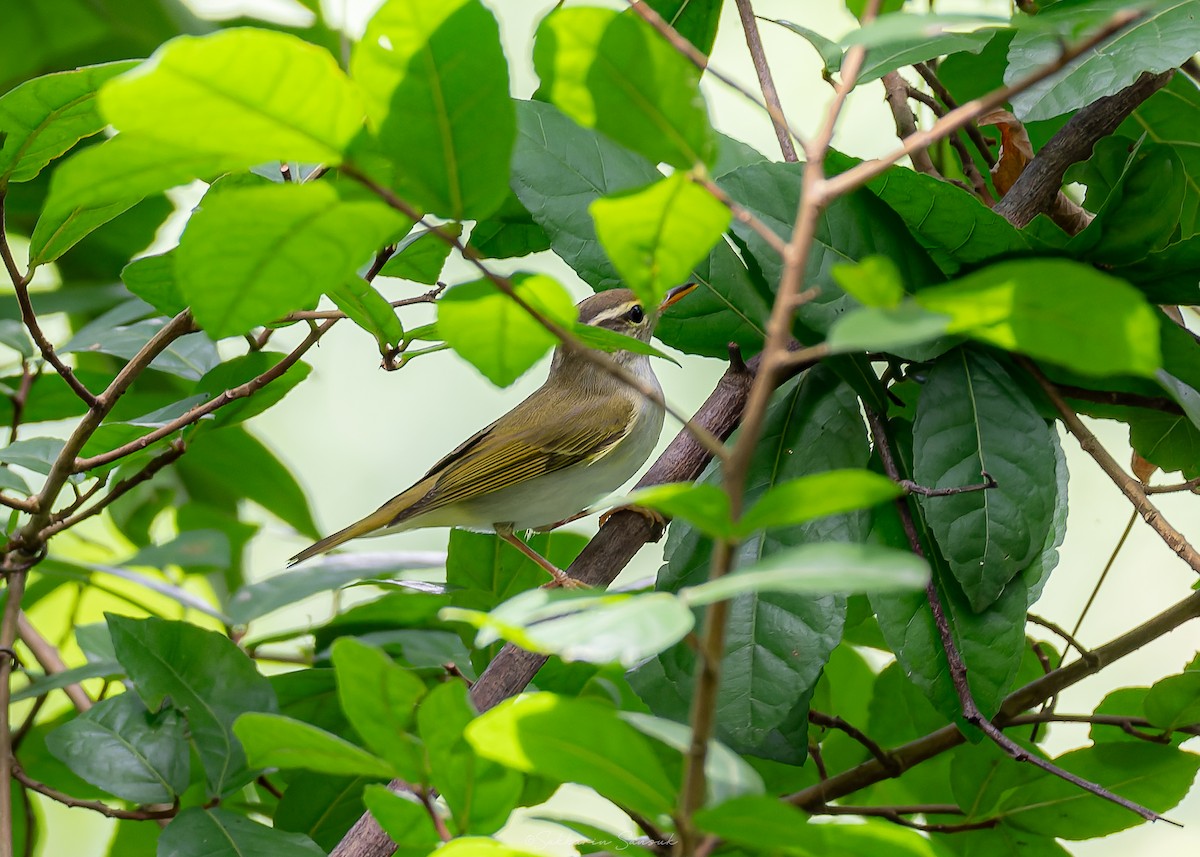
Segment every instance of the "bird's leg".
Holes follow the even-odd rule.
[[[594,509],[585,509],[567,518],[548,525],[543,527],[535,528],[537,533],[548,532],[580,519],[588,516],[594,513]]]
[[[586,584],[571,577],[565,572],[551,563],[518,538],[510,529],[506,530],[497,528],[497,535],[517,549],[533,562],[546,571],[554,578],[552,582],[545,585],[545,588],[561,587],[566,588],[588,588]]]
[[[654,536],[653,541],[657,541],[661,536],[667,525],[667,520],[659,511],[636,505],[622,505],[611,509],[601,514],[598,522],[602,528],[610,517],[618,512],[627,511],[641,515],[650,521],[654,529]]]

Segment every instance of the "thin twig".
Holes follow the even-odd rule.
[[[749,0],[735,0],[748,47],[760,86],[781,150],[785,162],[797,162],[798,158],[787,123],[776,121],[776,116],[782,117],[783,113],[781,104],[763,46],[754,11]]]
[[[1067,429],[1126,497],[1142,517],[1167,545],[1174,552],[1196,572],[1200,574],[1200,555],[1185,537],[1163,517],[1162,513],[1148,500],[1142,483],[1125,472],[1065,401],[1058,390],[1032,362],[1024,358],[1019,358],[1019,362],[1029,371],[1054,406]]]
[[[750,227],[776,252],[782,256],[786,248],[786,242],[750,211],[733,199],[718,185],[706,176],[693,174],[691,177],[693,181],[703,187],[729,209],[734,219]]]
[[[37,631],[23,611],[18,616],[18,636],[34,656],[47,675],[56,675],[66,671],[67,667],[61,657],[58,649]],[[63,688],[65,694],[80,714],[92,708],[93,702],[81,685],[77,683],[73,683]]]
[[[908,95],[911,88],[898,72],[893,71],[884,75],[881,81],[885,89],[886,100],[893,116],[898,138],[902,140],[916,133],[918,129],[915,117],[908,103]],[[918,172],[942,178],[941,174],[934,165],[926,148],[916,148],[910,155],[913,168]]]
[[[883,173],[894,164],[918,149],[927,147],[953,132],[965,126],[982,114],[1011,100],[1012,96],[1025,90],[1060,70],[1077,57],[1095,47],[1126,28],[1143,16],[1143,12],[1123,11],[1114,16],[1102,27],[1086,39],[1064,48],[1055,61],[1041,67],[1015,83],[951,110],[928,129],[919,131],[906,139],[899,148],[879,159],[864,162],[832,178],[826,179],[814,191],[819,193],[823,201],[830,200],[856,189]]]
[[[959,105],[928,63],[917,63],[913,67],[940,100],[947,110],[957,109]],[[995,164],[996,158],[978,126],[972,121],[963,128],[989,168]]]
[[[918,822],[904,816],[914,814],[930,815],[937,814],[947,814],[962,815],[962,810],[957,805],[948,805],[880,806],[824,805],[809,809],[813,815],[823,815],[877,817],[907,828],[929,832],[947,833],[948,834],[993,828],[999,824],[1000,818],[990,818],[977,821],[952,824],[941,824]]]
[[[1200,487],[1200,476],[1181,483],[1168,485],[1154,486],[1145,486],[1143,490],[1147,495],[1188,491],[1193,492]]]
[[[1144,718],[1128,716],[1092,714],[1082,715],[1064,714],[1056,712],[1021,714],[1006,721],[1006,726],[1017,726],[1036,723],[1052,723],[1056,722],[1114,726],[1131,735],[1155,743],[1162,743],[1160,735],[1148,734],[1137,730],[1157,727]],[[1200,735],[1200,722],[1175,726],[1166,731],[1192,735]]]
[[[929,497],[943,497],[994,489],[999,485],[992,476],[985,471],[982,471],[984,482],[969,485],[939,488],[932,488],[920,485],[913,480],[905,479],[899,479],[897,484],[908,493]]]
[[[174,806],[164,809],[154,809],[124,810],[111,807],[100,801],[79,799],[32,779],[18,766],[14,765],[11,776],[27,788],[71,808],[81,808],[90,810],[110,818],[126,820],[145,820],[168,819],[178,814],[178,807]]]
[[[1080,643],[1076,637],[1057,624],[1032,613],[1027,613],[1026,618],[1028,622],[1046,629],[1066,642],[1069,646],[1077,650],[1081,657],[1087,658],[1090,654],[1089,650]]]
[[[836,729],[842,732],[860,744],[887,769],[895,772],[892,776],[899,776],[900,772],[895,762],[886,751],[876,742],[860,730],[840,717],[828,715],[810,708],[808,715],[809,722],[824,728]]]
[[[17,266],[7,239],[5,220],[5,193],[0,190],[0,253],[11,280],[23,322],[44,360],[49,363],[83,402],[90,408],[95,406],[96,398],[61,359],[41,329],[29,295],[28,286],[32,278],[32,271],[22,274]]]
[[[283,323],[311,320],[343,319],[348,317],[344,312],[336,310],[314,310],[292,312],[279,321]],[[416,297],[389,302],[392,308],[399,308],[412,305],[428,303],[434,303],[445,288],[445,286],[440,284],[434,288]]]

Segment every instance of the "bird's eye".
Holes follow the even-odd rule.
[[[642,322],[645,316],[644,311],[641,305],[635,304],[629,311],[627,314],[627,318],[634,324],[638,324]]]

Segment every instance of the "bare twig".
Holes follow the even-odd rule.
[[[0,255],[9,275],[20,310],[23,322],[44,360],[53,367],[80,399],[90,408],[95,406],[96,398],[75,375],[72,369],[62,361],[41,329],[29,295],[28,286],[32,278],[32,271],[22,274],[16,263],[8,243],[5,222],[5,194],[0,191]]]
[[[764,99],[785,161],[790,162],[799,161],[790,132],[785,123],[776,120],[784,115],[763,46],[757,24],[757,19],[749,0],[735,0],[748,47]]]
[[[948,805],[880,806],[825,805],[814,807],[809,810],[813,815],[825,815],[877,817],[901,826],[927,832],[954,833],[993,828],[999,823],[1000,818],[989,818],[978,821],[953,824],[944,824],[917,822],[904,816],[916,814],[926,815],[943,814],[961,815],[962,811],[958,806]]]
[[[970,485],[939,488],[932,488],[920,485],[912,480],[906,479],[899,479],[897,484],[908,493],[929,497],[942,497],[993,489],[999,486],[992,476],[983,470],[984,482]]]
[[[887,769],[894,772],[892,776],[899,776],[900,772],[895,762],[886,751],[876,742],[860,730],[841,718],[810,709],[808,715],[809,722],[815,725],[841,731],[860,744]]]
[[[932,67],[927,63],[916,63],[914,68],[938,98],[948,111],[956,109],[960,106],[938,77]],[[964,129],[983,159],[985,164],[990,167],[995,164],[996,158],[978,126],[973,122],[968,122]]]
[[[1075,636],[1053,622],[1029,612],[1026,617],[1027,621],[1043,628],[1058,636],[1070,646],[1076,649],[1082,658],[1090,657],[1090,651],[1080,643]]]
[[[1200,476],[1181,483],[1168,485],[1154,486],[1145,486],[1143,490],[1148,495],[1164,493],[1185,492],[1183,491],[1194,492],[1200,487]]]
[[[886,99],[894,119],[897,136],[902,140],[916,133],[918,129],[915,116],[908,104],[908,97],[910,88],[898,72],[893,71],[884,75],[882,79],[886,95]],[[941,174],[934,165],[926,148],[918,148],[911,151],[910,158],[914,169],[919,172],[941,178]]]
[[[81,808],[90,810],[110,818],[128,820],[152,820],[173,818],[178,812],[178,807],[174,806],[164,809],[153,809],[125,810],[113,808],[100,801],[79,799],[32,779],[18,766],[13,766],[12,777],[27,788],[71,808]]]

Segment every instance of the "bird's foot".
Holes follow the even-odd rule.
[[[564,571],[560,569],[556,569],[551,573],[554,578],[553,580],[545,584],[540,588],[549,589],[562,588],[576,590],[588,590],[593,587],[577,579],[570,576]],[[545,569],[550,572],[550,567]]]
[[[667,526],[667,520],[659,511],[636,505],[622,505],[609,510],[601,515],[599,521],[602,528],[611,516],[622,511],[629,511],[642,516],[649,520],[652,526],[652,534],[651,541],[658,541]]]

